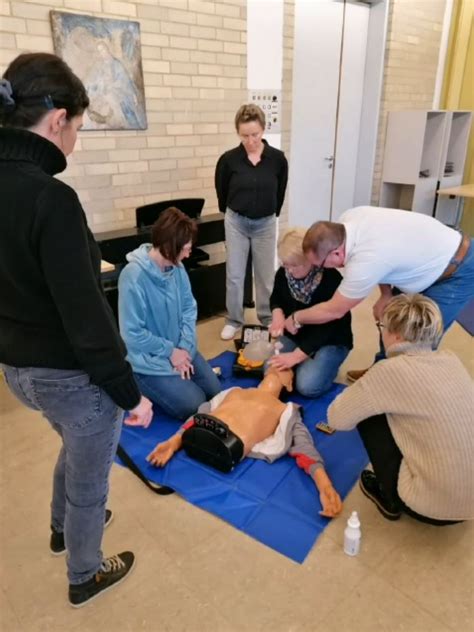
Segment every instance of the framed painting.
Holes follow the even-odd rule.
[[[83,129],[94,130],[122,130],[147,129],[147,124],[140,42],[140,27],[138,22],[102,18],[56,11],[50,11],[55,52],[66,62],[85,85],[91,103],[84,117]]]

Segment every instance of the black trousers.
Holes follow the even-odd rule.
[[[400,508],[400,510],[417,520],[431,525],[440,526],[455,524],[462,521],[439,520],[421,515],[409,508],[400,498],[397,490],[399,470],[403,456],[398,447],[393,437],[385,414],[373,416],[359,423],[357,429],[366,449],[379,485],[387,501]]]

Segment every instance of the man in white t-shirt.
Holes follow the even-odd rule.
[[[462,309],[474,296],[474,250],[471,239],[431,217],[415,212],[367,206],[361,206],[346,211],[340,218],[340,223],[321,221],[312,225],[305,235],[303,247],[307,256],[314,265],[323,268],[343,268],[344,279],[330,300],[292,314],[285,323],[285,328],[292,333],[305,324],[317,324],[339,319],[368,296],[378,284],[380,290],[380,297],[372,308],[376,321],[380,320],[386,305],[394,293],[420,293],[429,297],[437,303],[442,313],[445,330],[449,327]],[[366,371],[354,371],[348,377],[353,381]]]

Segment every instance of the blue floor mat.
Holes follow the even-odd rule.
[[[297,467],[294,459],[286,456],[272,464],[248,458],[243,461],[230,473],[224,474],[188,458],[184,452],[178,452],[165,468],[159,469],[149,465],[145,458],[157,443],[171,436],[180,425],[177,421],[158,410],[149,429],[124,427],[120,442],[122,446],[147,479],[160,485],[169,486],[189,502],[218,516],[259,541],[297,562],[302,563],[329,521],[317,513],[321,508],[316,488],[310,477]],[[302,405],[304,412],[303,418],[313,437],[335,487],[343,499],[349,493],[369,459],[356,430],[326,435],[314,429],[315,423],[326,419],[326,408],[345,386],[334,384],[328,393],[317,400],[311,400],[291,393],[290,399]],[[235,354],[227,351],[210,361],[211,365],[221,367],[223,389],[236,385],[244,387],[254,386],[259,382],[251,378],[233,378],[232,371]]]

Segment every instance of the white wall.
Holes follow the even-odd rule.
[[[283,0],[247,0],[247,89],[272,89],[280,91],[282,87],[283,49],[283,26],[284,4]],[[273,147],[281,148],[281,134],[266,134],[265,138]],[[284,103],[279,105],[284,108]]]
[[[359,149],[361,125],[361,117],[364,99],[367,42],[369,19],[372,9],[366,4],[347,2],[346,8],[340,87],[336,145],[334,179],[333,195],[329,218],[334,221],[346,210],[354,206],[355,187],[358,171],[365,163],[364,157],[359,155]],[[370,192],[368,190],[365,203],[370,201]],[[374,125],[374,140],[376,136],[377,129]]]
[[[371,203],[371,197],[376,155],[378,124],[380,114],[385,58],[385,45],[387,34],[389,7],[389,0],[384,0],[370,6],[367,40],[367,47],[363,93],[364,97],[364,103],[361,114],[358,152],[357,156],[358,166],[355,183],[353,205],[357,206]]]

